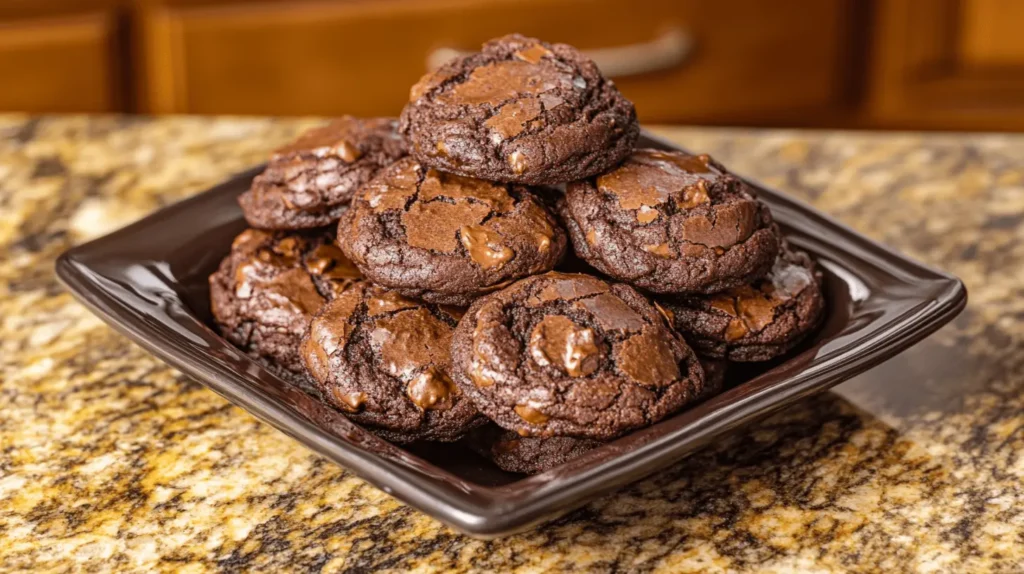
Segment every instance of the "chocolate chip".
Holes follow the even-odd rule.
[[[574,307],[582,308],[591,314],[600,326],[606,330],[612,331],[633,332],[641,330],[646,324],[641,315],[624,302],[621,298],[609,293],[604,293],[596,296],[576,301]]]
[[[337,388],[331,390],[331,396],[334,400],[334,404],[343,410],[352,413],[358,413],[365,404],[366,400],[366,395],[361,392],[345,392]]]
[[[519,59],[533,64],[537,64],[545,57],[549,57],[553,56],[552,52],[547,49],[541,44],[535,44],[527,48],[515,52],[515,57]]]
[[[512,250],[502,245],[502,239],[500,235],[484,226],[474,225],[472,226],[463,226],[459,233],[462,245],[466,248],[471,259],[484,269],[499,267],[512,258],[514,254]]]
[[[452,396],[458,393],[458,390],[446,375],[432,367],[431,367],[412,378],[406,389],[406,394],[414,404],[422,409],[429,409],[442,410],[451,408]]]
[[[677,363],[672,354],[671,349],[657,330],[652,328],[646,328],[640,334],[632,336],[623,341],[618,350],[617,359],[617,366],[631,378],[644,386],[653,387],[664,387],[676,381],[679,377],[680,373]]]
[[[565,316],[557,315],[547,315],[534,328],[530,334],[529,345],[530,353],[536,363],[542,366],[554,365],[572,377],[587,376],[598,368],[600,360],[600,348],[594,343],[594,330],[581,327]]]
[[[528,123],[536,119],[542,113],[542,105],[540,99],[530,99],[511,102],[500,107],[495,115],[485,121],[484,125],[498,136],[497,142],[517,136],[525,130]]]
[[[541,411],[527,404],[517,405],[514,408],[515,413],[525,421],[532,424],[542,424],[548,421],[550,418]]]

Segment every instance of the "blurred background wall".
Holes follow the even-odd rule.
[[[587,49],[636,105],[643,122],[730,125],[1007,130],[1024,129],[1024,0],[201,0],[1,0],[0,15],[0,111],[306,115],[396,115],[406,101],[409,87],[430,67],[461,51],[476,49],[486,39],[514,31]]]

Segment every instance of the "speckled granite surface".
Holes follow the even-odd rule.
[[[662,132],[693,149],[708,151],[735,169],[798,195],[867,234],[961,276],[972,299],[960,318],[916,348],[829,393],[813,398],[669,469],[532,532],[488,543],[462,537],[336,468],[152,358],[95,319],[56,284],[51,263],[61,251],[199,190],[250,164],[310,122],[237,119],[0,118],[0,571],[233,571],[253,569],[345,571],[510,571],[905,572],[1024,571],[1024,137],[732,131],[681,129]]]

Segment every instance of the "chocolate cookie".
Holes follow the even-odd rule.
[[[357,423],[363,424],[387,440],[404,443],[419,440],[451,441],[459,438],[468,430],[486,421],[451,380],[450,339],[462,311],[414,301],[381,287],[361,282],[336,298],[316,315],[302,344],[302,358],[323,396]]]
[[[343,250],[370,280],[378,284],[398,290],[401,294],[430,302],[464,306],[483,293],[495,290],[511,280],[552,269],[564,253],[567,243],[566,235],[554,217],[526,187],[487,182],[423,168],[412,158],[406,158],[386,168],[361,189],[350,210],[339,223],[338,240]]]
[[[763,276],[771,266],[779,250],[779,237],[768,208],[756,200],[748,186],[705,155],[693,156],[682,153],[643,149],[633,153],[621,166],[596,178],[569,183],[560,211],[577,255],[608,276],[655,293],[710,293],[749,283]]]
[[[529,474],[536,474],[561,465],[605,443],[601,441],[560,436],[546,438],[534,437],[523,437],[513,431],[505,430],[493,423],[473,430],[469,436],[469,446],[503,470],[510,472]],[[700,358],[705,374],[705,387],[701,398],[707,398],[719,392],[723,385],[727,362],[723,361]]]
[[[550,273],[521,280],[502,290],[476,300],[460,323],[451,343],[456,382],[483,413],[503,427],[525,436],[571,436],[605,441],[633,429],[652,424],[688,404],[703,392],[704,373],[691,349],[669,329],[660,313],[643,297],[627,285],[607,283],[589,275]]]
[[[228,255],[209,279],[212,314],[223,336],[245,352],[294,373],[304,373],[304,367],[299,356],[299,345],[312,317],[326,301],[349,288],[359,280],[360,275],[333,243],[333,234],[322,230],[311,232],[274,233],[248,229],[236,237]]]
[[[602,172],[617,164],[630,153],[640,133],[633,105],[621,95],[613,83],[603,77],[593,62],[569,45],[545,43],[515,34],[484,43],[482,52],[453,60],[423,77],[411,90],[410,101],[401,114],[401,130],[410,141],[413,155],[425,166],[486,180],[532,184],[554,184],[585,178]]]
[[[529,474],[536,474],[561,465],[605,443],[588,439],[556,436],[548,438],[522,437],[514,431],[506,430],[492,423],[471,431],[467,443],[470,448],[506,472]]]
[[[265,170],[253,180],[250,190],[238,197],[248,224],[261,229],[304,229],[327,226],[338,220],[357,188],[370,179],[381,168],[406,155],[404,140],[396,132],[397,122],[391,118],[361,119],[347,116],[306,133],[294,142],[275,151]]]
[[[784,248],[766,277],[752,285],[734,288],[713,295],[680,297],[663,299],[660,304],[673,314],[676,329],[701,354],[740,362],[763,361],[782,355],[794,347],[814,329],[822,318],[825,304],[821,286],[821,274],[807,254]]]
[[[703,400],[718,394],[724,389],[725,383],[725,377],[728,370],[728,361],[698,355],[698,359],[704,371],[705,377],[705,383],[703,391],[699,398]]]

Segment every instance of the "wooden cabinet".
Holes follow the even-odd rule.
[[[761,121],[813,116],[842,104],[845,93],[845,59],[849,30],[844,24],[851,3],[833,0],[720,0],[712,3],[702,0],[472,0],[429,2],[403,0],[291,2],[267,0],[245,3],[216,1],[171,0],[148,3],[142,16],[147,68],[154,73],[142,90],[141,102],[156,112],[394,115],[404,106],[409,89],[439,54],[476,49],[487,39],[515,31],[592,50],[626,76],[614,78],[624,93],[635,101],[643,121]]]
[[[13,2],[0,6],[0,77],[3,87],[0,91],[0,109],[31,112],[108,112],[122,109],[125,92],[120,69],[118,12],[116,6],[109,4],[71,1],[51,4],[41,3]]]
[[[1024,0],[0,0],[0,110],[290,115],[395,115],[406,102],[409,87],[430,67],[457,53],[475,50],[488,39],[515,31],[587,50],[637,107],[642,121],[730,125],[1024,130]]]
[[[925,127],[949,129],[1024,129],[1024,3],[1019,0],[885,0],[879,4],[874,20],[877,29],[866,115],[868,124],[890,127]]]

